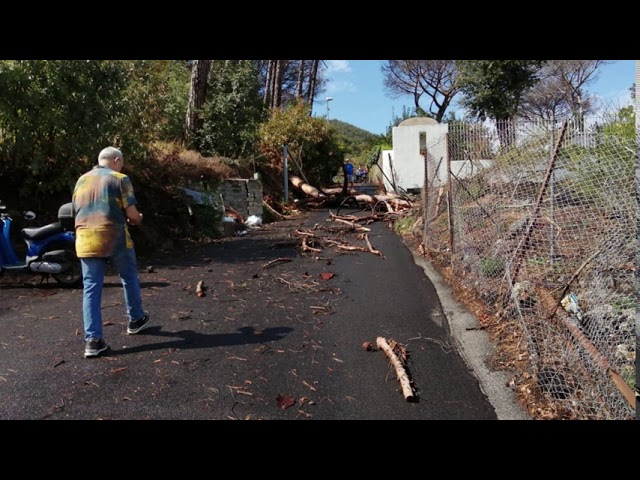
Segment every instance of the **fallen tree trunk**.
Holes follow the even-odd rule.
[[[296,176],[290,176],[290,181],[293,186],[301,190],[308,195],[312,196],[314,198],[321,198],[326,196],[316,188],[303,181],[302,179]]]
[[[411,202],[392,195],[371,195],[361,194],[354,197],[356,201],[361,202],[365,202],[374,205],[380,202],[392,202],[396,204],[396,209],[398,206],[410,208],[412,206]]]
[[[387,355],[395,369],[397,377],[401,385],[404,397],[409,402],[418,400],[417,398],[413,393],[410,383],[410,381],[402,363],[387,342],[385,338],[381,337],[378,337],[376,342],[378,347]]]
[[[410,208],[412,206],[411,202],[396,195],[374,195],[360,194],[356,189],[351,189],[347,192],[355,201],[372,205],[376,205],[381,202],[390,205],[386,202],[394,202],[396,210],[400,207]],[[339,198],[343,196],[342,189],[335,188],[325,189],[321,191],[317,188],[312,186],[304,181],[299,177],[290,175],[289,179],[292,185],[311,197],[318,200],[326,200],[333,197]]]
[[[343,191],[342,188],[337,188],[333,187],[335,188],[323,188],[322,191],[323,192],[328,195],[342,195]],[[360,193],[358,190],[352,189],[348,189],[346,194],[353,196],[357,195]]]

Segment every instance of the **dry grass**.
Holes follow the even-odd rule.
[[[210,180],[222,180],[237,177],[242,177],[246,178],[252,175],[248,168],[235,165],[232,160],[221,157],[204,157],[196,151],[192,150],[188,150],[177,144],[171,143],[157,142],[153,147],[153,155],[151,159],[162,171],[172,175],[178,175],[178,178],[196,180],[204,178]]]

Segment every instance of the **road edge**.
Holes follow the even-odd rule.
[[[532,418],[524,408],[519,404],[513,391],[508,387],[509,377],[508,372],[493,371],[488,368],[486,361],[493,353],[493,347],[488,334],[481,330],[466,330],[480,325],[476,318],[456,299],[451,289],[440,274],[428,260],[416,254],[413,250],[409,248],[416,264],[424,270],[425,274],[435,287],[444,314],[447,321],[451,337],[457,345],[457,349],[479,383],[481,389],[495,409],[498,420],[531,420]]]

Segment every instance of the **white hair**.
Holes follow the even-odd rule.
[[[103,149],[100,153],[98,157],[98,163],[105,163],[109,161],[115,160],[115,158],[123,158],[122,152],[118,149],[110,146]]]

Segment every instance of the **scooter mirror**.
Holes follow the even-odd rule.
[[[36,213],[32,211],[28,210],[29,211],[25,211],[23,215],[26,220],[32,220],[36,218]]]

